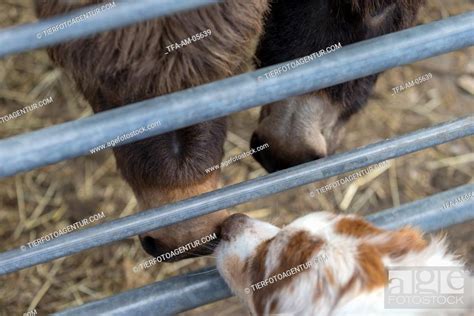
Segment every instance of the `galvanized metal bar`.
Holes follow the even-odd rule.
[[[0,254],[0,274],[4,274],[75,253],[163,227],[256,199],[360,168],[365,167],[389,159],[417,151],[463,137],[474,134],[474,115],[410,133],[403,136],[369,145],[361,148],[297,166],[271,174],[227,187],[185,200],[115,220],[106,223],[67,234],[33,248],[11,250]]]
[[[232,294],[225,282],[220,276],[215,267],[211,267],[194,272],[174,277],[139,288],[128,291],[97,301],[86,304],[54,314],[52,315],[82,315],[86,316],[93,315],[148,315],[152,316],[159,315],[172,315],[232,296]]]
[[[117,0],[109,0],[111,1],[99,5],[82,8],[66,14],[34,23],[12,27],[0,30],[0,57],[12,54],[50,46],[59,43],[88,36],[113,29],[179,12],[196,8],[202,6],[216,3],[222,0],[188,0],[184,1],[166,0],[142,0],[138,1],[130,0],[123,1]],[[93,14],[89,14],[87,19],[76,23],[67,22],[102,7],[105,4],[115,2],[115,7]],[[42,32],[60,24],[65,23],[62,28],[54,32]]]
[[[394,229],[401,226],[411,225],[420,227],[424,231],[434,231],[457,224],[469,221],[474,219],[474,184],[468,184],[432,196],[428,198],[423,199],[381,212],[370,215],[367,219],[387,229]]]
[[[466,47],[474,44],[474,11],[443,20],[347,46],[283,74],[275,78],[258,80],[262,75],[278,66],[270,67],[172,94],[163,96],[94,115],[90,117],[58,125],[27,134],[16,136],[0,141],[0,177],[4,177],[89,153],[92,148],[105,144],[112,139],[160,120],[162,125],[127,140],[131,142],[223,116],[294,95],[312,91],[380,72],[386,69]]]
[[[210,267],[199,271],[175,277],[140,288],[128,291],[100,300],[89,303],[60,312],[54,315],[62,316],[115,315],[156,315],[156,310],[161,315],[172,315],[231,296],[232,294],[214,267]],[[368,216],[367,219],[379,226],[388,229],[394,229],[409,225],[420,227],[425,231],[429,232],[474,219],[474,184],[469,184],[413,202]]]

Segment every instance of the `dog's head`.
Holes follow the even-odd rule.
[[[218,269],[234,293],[240,297],[254,314],[291,313],[328,314],[335,309],[343,309],[347,302],[353,303],[361,297],[384,287],[387,283],[386,267],[390,265],[416,265],[430,256],[438,258],[443,257],[445,248],[438,245],[428,247],[420,232],[411,228],[405,228],[395,231],[381,230],[362,218],[351,215],[337,215],[326,212],[316,212],[298,219],[281,229],[270,224],[239,214],[229,217],[221,227],[222,240],[215,251]],[[436,251],[441,252],[440,256],[432,255]]]
[[[249,218],[248,216],[241,214],[234,214],[225,220],[221,228],[221,240],[215,253],[217,254],[217,265],[219,270],[235,293],[240,297],[245,297],[245,289],[251,282],[249,263],[257,256],[259,247],[275,236],[280,232],[280,228],[265,222]]]

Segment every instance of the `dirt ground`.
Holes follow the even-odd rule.
[[[107,150],[90,156],[77,158],[0,180],[0,252],[13,249],[91,215],[103,212],[107,216],[92,225],[132,214],[138,211],[132,192],[118,174],[112,152]],[[359,180],[311,198],[309,191],[337,180],[340,176],[234,207],[232,211],[241,212],[279,225],[283,225],[308,212],[323,210],[345,213],[367,214],[419,199],[464,184],[473,182],[474,170],[474,138],[470,137],[392,160],[386,167],[371,173]],[[109,246],[101,247],[0,277],[0,315],[19,315],[34,309],[41,315],[61,310],[214,264],[213,257],[186,260],[172,264],[160,264],[139,273],[133,273],[132,267],[147,258],[137,238],[130,238]],[[381,76],[367,107],[349,122],[344,142],[338,152],[345,151],[473,113],[474,109],[473,89],[461,84],[467,79],[474,80],[474,47],[466,49],[387,71]],[[53,97],[54,102],[8,122],[0,123],[0,139],[92,115],[92,111],[67,77],[50,62],[43,49],[0,59],[0,117],[45,98]],[[225,159],[248,150],[250,136],[256,125],[259,109],[251,109],[231,116]],[[467,0],[429,0],[419,16],[419,23],[425,23],[474,9],[474,2]],[[30,0],[0,0],[0,28],[35,21]],[[452,248],[466,259],[468,267],[472,268],[474,261],[473,221],[445,229]],[[248,157],[224,168],[222,177],[223,185],[230,185],[267,174],[252,158]],[[244,315],[245,311],[234,297],[183,314],[188,315]],[[430,72],[434,78],[393,96],[392,88]]]

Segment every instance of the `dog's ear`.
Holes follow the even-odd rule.
[[[378,228],[371,223],[362,218],[356,217],[343,217],[336,225],[336,232],[342,234],[357,238],[368,238],[372,241],[368,242],[376,248],[381,255],[387,255],[393,258],[399,257],[404,255],[411,251],[418,252],[424,249],[427,245],[427,241],[423,238],[423,234],[420,230],[410,227],[405,227],[399,230],[389,231]]]
[[[384,241],[376,245],[381,254],[390,256],[392,258],[396,258],[405,255],[410,252],[418,252],[424,249],[427,245],[427,241],[423,237],[423,235],[421,231],[415,228],[409,227],[405,227],[399,230],[387,232],[387,238],[384,238]]]
[[[360,217],[346,216],[348,217],[344,217],[337,222],[335,229],[336,233],[346,235],[353,237],[359,238],[378,235],[384,233],[385,231],[375,226],[371,223]]]

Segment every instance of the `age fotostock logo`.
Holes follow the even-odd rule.
[[[385,309],[467,309],[470,297],[472,297],[472,289],[469,280],[469,272],[462,267],[391,267],[388,271],[389,285],[385,288],[384,303]]]

